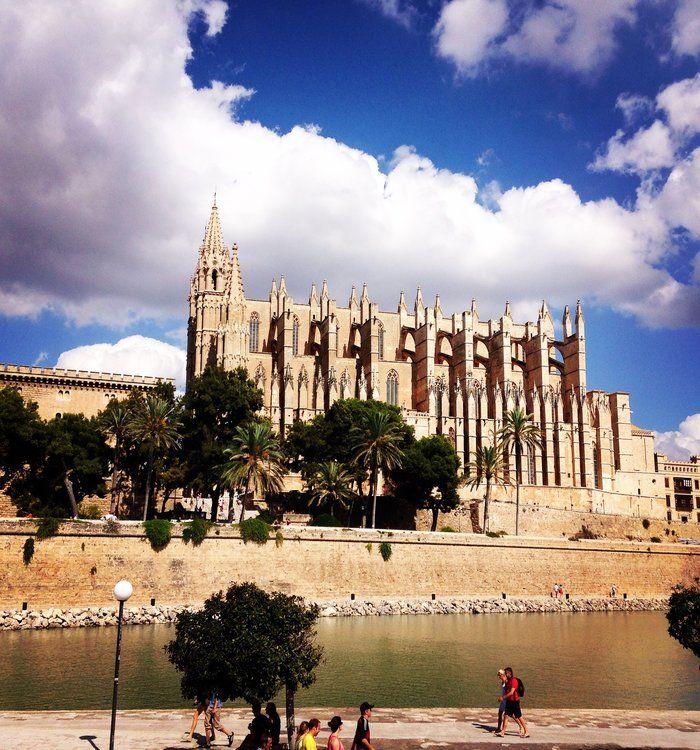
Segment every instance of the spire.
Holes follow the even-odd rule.
[[[505,304],[504,318],[505,317],[512,318],[511,311],[510,302],[508,299]]]
[[[579,337],[585,337],[585,330],[584,317],[581,303],[580,298],[577,302],[575,318],[576,332]]]
[[[564,340],[568,339],[572,334],[572,324],[569,305],[566,305],[564,309],[562,323]]]
[[[276,278],[273,278],[270,292],[270,296],[276,296],[278,293]]]
[[[234,243],[232,249],[231,264],[230,289],[229,291],[230,299],[241,301],[245,299],[245,295],[244,291],[241,271],[239,263],[238,252],[238,247],[236,243]]]
[[[472,316],[478,318],[478,312],[477,303],[475,298],[472,298],[471,303],[471,312]]]
[[[435,302],[435,315],[437,319],[438,315],[440,318],[443,314],[443,313],[441,305],[440,295],[436,293]]]
[[[425,307],[423,301],[422,292],[420,286],[417,289],[416,297],[414,305],[415,321],[415,325],[416,329],[425,323]]]
[[[551,320],[551,316],[546,302],[543,298],[541,307],[539,313],[539,319],[550,318]]]
[[[367,283],[365,281],[363,284],[361,296],[361,301],[368,301]]]
[[[279,291],[280,295],[286,295],[287,293],[285,277],[283,274],[281,277]]]
[[[214,201],[212,206],[209,220],[206,226],[200,253],[204,255],[212,256],[216,257],[224,255],[228,256],[224,241],[218,214],[218,209],[216,203],[216,196],[214,196]]]
[[[348,307],[352,308],[353,306],[357,306],[358,302],[355,285],[352,286],[351,294],[349,300]]]
[[[312,282],[311,289],[309,297],[309,305],[312,306],[318,304],[318,300],[316,284],[315,282]]]
[[[398,307],[398,313],[406,313],[407,309],[405,299],[404,291],[402,290],[400,293],[400,297]]]
[[[329,298],[329,294],[327,281],[328,280],[324,279],[322,284],[321,297],[322,300],[326,300]]]

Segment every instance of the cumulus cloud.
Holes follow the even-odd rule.
[[[359,2],[372,8],[391,20],[408,29],[412,27],[419,15],[418,11],[414,4],[408,0],[356,0]]]
[[[688,460],[691,455],[700,455],[700,412],[689,416],[680,423],[678,430],[663,432],[655,432],[655,447],[658,452],[666,454],[670,458],[676,460]]]
[[[700,0],[679,0],[672,24],[672,46],[675,53],[679,55],[685,55],[696,56],[700,54]]]
[[[697,285],[678,283],[662,265],[673,245],[670,225],[659,202],[622,206],[612,199],[584,201],[561,179],[503,191],[491,184],[481,191],[473,176],[441,168],[409,146],[399,146],[388,164],[306,126],[281,133],[241,117],[239,107],[252,91],[214,81],[208,88],[195,89],[184,68],[191,54],[187,26],[196,11],[215,31],[219,22],[207,12],[210,2],[168,4],[135,0],[111,3],[27,1],[0,16],[0,138],[14,147],[0,150],[0,312],[25,315],[47,307],[80,323],[96,321],[117,326],[155,317],[173,327],[186,318],[186,293],[215,184],[226,241],[238,241],[247,293],[264,298],[273,274],[287,272],[287,286],[298,299],[307,296],[310,280],[326,278],[341,304],[348,298],[350,279],[369,282],[369,293],[386,308],[395,307],[400,289],[422,284],[425,294],[440,291],[445,309],[463,310],[476,295],[482,314],[500,313],[507,297],[519,310],[546,296],[555,307],[580,297],[632,313],[652,325],[697,324]]]
[[[650,171],[673,166],[675,159],[675,147],[672,132],[668,126],[657,120],[648,127],[637,130],[632,136],[627,137],[624,130],[619,130],[610,138],[602,152],[598,153],[591,167],[595,171],[608,170],[636,174],[644,174]]]
[[[617,0],[613,2],[592,2],[588,0],[546,0],[542,3],[529,3],[525,5],[514,0],[450,0],[443,6],[434,29],[437,54],[451,61],[461,73],[471,76],[476,75],[486,63],[507,58],[527,63],[542,64],[580,74],[591,74],[601,69],[612,57],[617,45],[616,34],[620,27],[635,23],[638,0]]]
[[[177,387],[183,390],[185,384],[186,354],[184,350],[156,339],[138,335],[133,335],[121,339],[114,344],[102,343],[82,346],[68,350],[60,354],[55,366],[59,368],[75,369],[111,373],[142,375],[174,379]]]

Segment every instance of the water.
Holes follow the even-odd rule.
[[[667,635],[665,615],[657,612],[611,613],[406,616],[324,619],[318,624],[318,638],[325,650],[325,662],[319,667],[317,683],[299,696],[298,705],[347,707],[366,699],[384,707],[481,707],[494,705],[499,686],[494,676],[498,666],[512,665],[527,687],[524,707],[699,709],[700,705],[700,679],[697,660]],[[0,709],[102,709],[110,707],[116,628],[0,632]],[[120,708],[168,708],[188,705],[180,696],[178,675],[168,662],[162,647],[175,635],[171,625],[130,626],[124,629],[120,690]]]

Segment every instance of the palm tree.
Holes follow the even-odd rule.
[[[115,515],[117,508],[117,487],[121,461],[124,445],[129,433],[129,427],[132,416],[131,412],[125,403],[112,399],[104,410],[99,416],[99,424],[102,434],[113,441],[112,475],[110,493],[110,513]]]
[[[464,483],[471,489],[475,489],[485,481],[486,487],[484,501],[484,518],[483,533],[487,534],[489,525],[489,504],[492,484],[503,486],[508,483],[503,476],[504,472],[503,449],[501,445],[477,447],[474,456],[474,460],[469,463],[466,468],[468,476]]]
[[[327,503],[333,516],[336,504],[344,509],[348,508],[350,502],[354,497],[354,493],[351,488],[351,483],[353,479],[349,473],[339,462],[333,460],[320,463],[310,480],[309,485],[312,494],[308,505],[317,504],[319,507]]]
[[[371,528],[375,528],[376,520],[376,506],[378,486],[378,475],[380,470],[386,472],[401,467],[403,453],[399,445],[402,438],[399,425],[385,412],[372,411],[368,415],[363,429],[357,431],[355,437],[355,461],[370,472],[370,484],[372,496]]]
[[[504,423],[498,434],[504,450],[509,453],[512,449],[515,453],[516,473],[516,505],[515,534],[518,535],[519,529],[519,497],[521,478],[522,453],[541,447],[540,428],[533,422],[533,415],[528,415],[520,406],[508,411],[504,416]]]
[[[221,468],[221,478],[230,488],[243,487],[246,495],[251,489],[259,496],[263,496],[270,491],[282,491],[285,471],[283,454],[277,436],[273,432],[270,424],[266,422],[251,422],[237,428],[231,447],[225,449],[224,455],[228,458]],[[240,521],[244,520],[245,504],[245,494],[241,509]]]
[[[180,423],[177,405],[153,395],[147,395],[136,409],[129,423],[129,432],[134,440],[139,442],[146,447],[148,457],[143,517],[146,521],[150,502],[150,495],[154,462],[156,453],[163,453],[173,447],[179,446],[181,440],[178,430]]]

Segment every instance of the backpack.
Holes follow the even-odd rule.
[[[525,694],[525,688],[523,683],[521,679],[517,677],[517,684],[518,682],[517,691],[518,695],[522,698]]]

